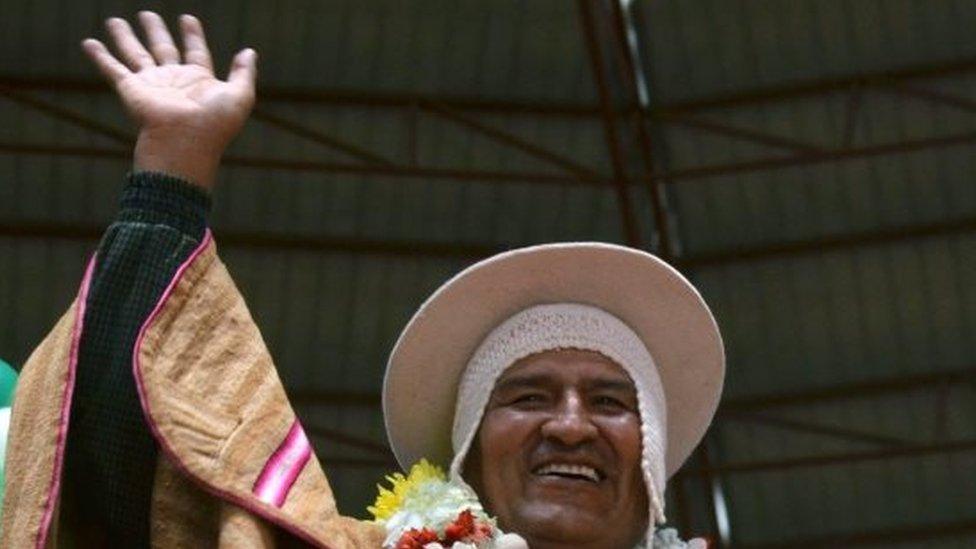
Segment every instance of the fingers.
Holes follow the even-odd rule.
[[[112,17],[106,21],[106,27],[109,34],[112,38],[119,54],[128,67],[134,71],[145,69],[156,65],[156,61],[139,40],[126,20]]]
[[[175,44],[164,20],[156,12],[142,11],[139,15],[140,22],[146,34],[149,49],[140,41],[127,21],[120,18],[111,18],[106,21],[106,27],[116,47],[119,57],[124,64],[110,54],[103,44],[95,40],[82,46],[106,77],[115,81],[123,75],[122,70],[128,75],[130,70],[136,72],[159,65],[180,64],[180,50]],[[213,72],[213,63],[201,22],[195,16],[183,15],[179,18],[184,49],[183,58],[187,64],[194,64]],[[256,76],[256,52],[248,48],[238,53],[233,61],[228,81],[241,91],[253,95]]]
[[[255,50],[248,48],[241,51],[234,57],[227,81],[230,84],[246,97],[253,98],[257,71],[257,54]]]
[[[191,15],[182,15],[179,20],[184,48],[184,58],[186,62],[198,65],[213,73],[213,64],[211,54],[207,45],[202,25],[200,21],[195,17]]]
[[[132,74],[129,69],[112,55],[104,44],[97,40],[88,38],[82,42],[82,47],[85,52],[105,77],[107,79],[114,84],[127,77]]]
[[[149,11],[141,11],[138,15],[139,19],[147,38],[149,49],[157,62],[161,65],[174,64],[180,64],[180,53],[178,49],[175,45],[172,37],[163,19],[157,13]]]

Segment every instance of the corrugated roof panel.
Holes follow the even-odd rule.
[[[942,371],[971,366],[973,331],[971,296],[960,299],[959,286],[969,275],[976,250],[973,237],[958,237],[951,246],[938,239],[848,252],[840,252],[695,271],[695,279],[726,332],[729,361],[728,395],[794,389],[806,386],[915,372]]]
[[[973,19],[972,6],[959,2],[926,2],[918,0],[901,0],[884,2],[802,1],[783,0],[763,2],[704,0],[700,2],[635,2],[650,55],[646,53],[659,100],[665,103],[785,82],[842,76],[864,71],[878,71],[975,55],[976,49],[966,26],[957,23]]]
[[[551,240],[622,240],[619,206],[613,188],[469,181],[227,167],[212,216],[219,247],[248,301],[290,389],[377,392],[387,353],[402,325],[430,291],[474,258],[388,257],[336,251],[276,251],[223,244],[220,235],[246,231],[291,236],[508,246]],[[728,398],[971,367],[976,326],[976,237],[960,229],[953,235],[721,263],[689,270],[717,315],[729,348]],[[506,100],[598,103],[574,2],[373,2],[294,0],[273,4],[220,0],[157,2],[172,20],[181,11],[197,12],[206,22],[220,73],[237,47],[254,46],[261,51],[261,86],[438,94]],[[970,24],[976,6],[950,0],[722,2],[635,2],[655,101],[660,105],[750,89],[965,59],[976,54]],[[680,179],[669,188],[687,257],[858,233],[973,218],[976,205],[971,142],[902,154],[866,156],[830,163]],[[734,531],[742,544],[972,518],[971,452],[954,455],[730,476],[728,482]],[[832,150],[963,134],[976,128],[973,110],[877,89],[865,90],[847,135],[851,95],[844,89],[828,95],[694,112],[700,118]],[[419,116],[412,146],[410,111],[263,102],[260,108],[406,165],[415,146],[420,166],[559,174],[561,170],[424,112]],[[4,154],[0,160],[0,214],[6,222],[105,224],[112,217],[128,161]],[[0,238],[0,355],[18,363],[70,300],[93,242]],[[133,7],[121,0],[86,5],[61,1],[6,3],[0,23],[0,74],[96,78],[76,44],[110,14],[132,15]],[[972,386],[961,384],[939,391],[772,410],[775,419],[839,427],[921,443],[973,438],[976,401]],[[723,464],[863,450],[874,444],[723,419],[716,446]],[[475,118],[605,174],[611,173],[601,119],[475,114]],[[671,170],[785,157],[794,151],[725,137],[669,122],[654,129]],[[115,143],[0,99],[0,140],[63,146],[120,147]],[[357,159],[253,120],[229,154],[320,162],[357,163]],[[385,439],[378,409],[325,404],[300,408],[305,425],[338,428],[379,442]],[[329,466],[344,510],[360,514],[385,467]],[[130,128],[113,96],[44,92],[37,95],[121,128]],[[976,77],[955,74],[911,83],[928,90],[969,98],[976,94]],[[647,190],[635,184],[630,191],[642,236],[650,235],[653,223]],[[320,456],[362,457],[363,453],[313,435]],[[635,149],[627,142],[629,168],[639,169]],[[969,547],[964,539],[924,547]]]

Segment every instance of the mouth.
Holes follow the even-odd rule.
[[[532,474],[538,477],[563,479],[583,482],[587,482],[596,484],[605,479],[606,475],[601,471],[591,466],[579,464],[561,463],[549,463],[538,467],[533,470]]]

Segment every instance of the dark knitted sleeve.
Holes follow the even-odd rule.
[[[133,378],[131,358],[138,331],[178,268],[204,238],[210,201],[207,193],[183,181],[162,174],[142,172],[131,175],[122,195],[120,211],[99,245],[80,341],[75,388],[71,412],[64,470],[66,487],[84,503],[78,506],[79,518],[103,534],[109,543],[122,542],[127,547],[149,547],[149,513],[156,458],[156,446],[144,419]]]

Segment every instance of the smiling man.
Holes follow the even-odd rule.
[[[560,541],[573,540],[578,548],[597,543],[602,547],[630,547],[644,534],[648,505],[641,472],[640,420],[635,389],[623,370],[606,357],[590,351],[566,350],[545,352],[522,359],[499,379],[485,412],[474,449],[466,465],[466,476],[497,517],[510,529],[534,540],[532,547],[558,546]]]
[[[701,539],[688,544],[676,539],[673,530],[657,531],[655,526],[664,522],[664,486],[703,436],[718,404],[724,377],[724,350],[714,318],[694,287],[673,268],[649,253],[612,244],[583,242],[540,245],[506,252],[473,265],[444,284],[421,307],[404,330],[389,360],[384,390],[384,409],[389,438],[400,463],[407,466],[424,458],[449,467],[451,481],[471,486],[501,529],[521,535],[532,549],[671,547],[702,547]]]
[[[635,389],[624,371],[605,356],[590,351],[562,350],[542,352],[519,361],[499,379],[485,412],[477,439],[465,468],[465,476],[490,508],[509,529],[533,540],[532,548],[559,547],[570,539],[575,547],[633,547],[646,531],[648,502],[641,471],[640,419]]]

